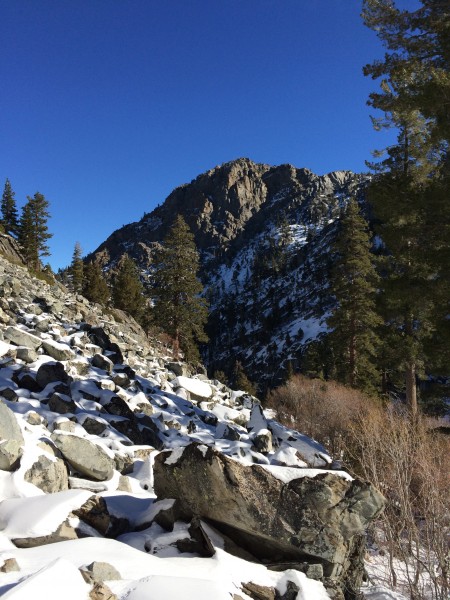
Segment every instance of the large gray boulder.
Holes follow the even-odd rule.
[[[24,441],[22,432],[13,411],[0,399],[0,470],[13,471],[18,465],[23,452],[23,447]]]
[[[50,339],[42,341],[42,346],[45,353],[51,357],[58,361],[66,361],[72,359],[75,355],[73,351],[65,344],[60,343]]]
[[[33,334],[14,326],[10,326],[4,331],[4,335],[5,339],[9,340],[15,344],[19,346],[24,346],[31,349],[36,350],[42,345],[42,339],[38,337]]]
[[[82,475],[97,481],[105,481],[112,477],[115,466],[114,459],[109,456],[101,447],[86,439],[73,435],[60,432],[54,432],[50,437],[65,459],[76,471]]]
[[[0,398],[0,440],[16,440],[20,444],[24,444],[23,438],[22,431],[17,421],[16,416],[13,412]]]
[[[364,551],[361,539],[368,523],[380,513],[384,505],[384,498],[371,484],[350,478],[344,474],[317,470],[278,467],[246,466],[212,448],[197,444],[192,444],[181,450],[162,452],[155,458],[154,473],[154,486],[158,499],[175,498],[185,519],[197,516],[209,520],[236,543],[261,559],[274,563],[287,561],[322,565],[324,580],[342,591],[347,587],[355,592],[363,577],[362,555]],[[345,597],[351,598],[351,592],[346,592]]]

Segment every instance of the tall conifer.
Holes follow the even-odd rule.
[[[2,217],[1,221],[6,233],[17,236],[19,229],[19,222],[18,213],[15,200],[15,194],[11,186],[9,179],[6,179],[1,204],[1,209]]]
[[[174,339],[175,356],[181,349],[188,360],[194,361],[199,359],[198,343],[208,341],[204,329],[207,318],[207,301],[200,295],[203,290],[203,286],[196,276],[199,269],[199,256],[195,244],[194,237],[182,216],[178,215],[164,240],[163,244],[155,259],[155,287],[153,291],[155,297],[154,318],[156,323]]]
[[[371,246],[367,223],[361,214],[357,202],[351,198],[340,224],[340,228],[334,248],[337,255],[335,267],[332,276],[332,291],[338,304],[326,323],[334,329],[329,337],[334,351],[338,380],[355,387],[370,388],[376,384],[377,376],[375,355],[380,342],[375,329],[382,323],[376,311],[375,303],[377,276],[372,255],[370,251]]]
[[[72,280],[72,285],[75,292],[81,292],[83,285],[83,278],[84,266],[82,258],[82,251],[80,243],[77,241],[75,245],[70,268],[70,272]]]
[[[42,265],[41,258],[51,255],[47,243],[52,236],[48,231],[47,222],[50,215],[48,211],[49,203],[41,193],[37,192],[33,197],[27,197],[27,202],[22,210],[19,226],[19,234],[18,239],[27,265],[36,271],[40,271]]]
[[[113,281],[112,290],[112,301],[114,306],[128,313],[132,316],[139,322],[141,322],[144,314],[146,304],[144,294],[144,288],[140,280],[138,269],[134,261],[126,254],[123,258],[118,272]]]
[[[110,298],[110,293],[109,288],[103,276],[100,266],[96,262],[91,262],[84,265],[84,270],[82,294],[90,301],[103,305],[107,304]]]

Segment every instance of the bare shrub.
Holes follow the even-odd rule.
[[[289,426],[295,428],[323,444],[335,458],[345,459],[344,452],[348,445],[346,440],[353,416],[378,402],[360,391],[332,381],[328,382],[318,379],[310,379],[301,375],[295,375],[283,386],[270,392],[267,399],[268,406],[276,410],[280,421]]]
[[[349,443],[347,450],[355,471],[378,487],[387,498],[387,505],[376,529],[379,546],[387,552],[390,586],[408,590],[411,599],[416,600],[427,598],[438,600],[448,599],[449,589],[449,532],[450,498],[449,494],[450,446],[448,438],[431,432],[425,420],[414,419],[405,411],[400,411],[392,405],[384,409],[366,411],[355,415],[347,439]]]
[[[432,429],[437,425],[422,418],[412,418],[403,406],[390,404],[385,406],[379,401],[357,390],[335,383],[295,375],[287,384],[268,394],[267,404],[276,410],[280,421],[301,431],[325,445],[332,455],[344,460],[346,468],[354,474],[370,481],[385,495],[387,502],[385,511],[373,528],[374,541],[383,554],[387,569],[383,569],[387,579],[383,582],[408,594],[412,600],[448,600],[450,588],[449,582],[450,562],[449,538],[450,522],[450,438]]]

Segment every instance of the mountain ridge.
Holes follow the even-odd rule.
[[[212,309],[208,328],[211,340],[204,356],[210,370],[222,369],[229,373],[235,360],[241,361],[250,374],[272,385],[283,380],[278,366],[292,360],[297,365],[304,345],[325,330],[324,317],[331,301],[326,284],[331,262],[330,251],[341,212],[351,195],[363,202],[366,176],[346,171],[336,171],[320,176],[305,168],[297,168],[289,164],[274,166],[254,162],[247,158],[239,158],[202,173],[190,182],[175,188],[162,204],[136,222],[128,224],[112,233],[88,258],[96,260],[106,269],[112,269],[126,251],[135,260],[143,273],[151,270],[153,251],[162,242],[177,213],[181,214],[193,232],[200,256],[200,276]],[[282,327],[283,335],[296,338],[301,325],[313,317],[318,321],[317,334],[295,341],[293,345],[274,348],[274,336],[267,338],[263,330],[269,325],[263,321],[272,313],[279,313],[287,299],[293,308],[290,316],[285,309]],[[229,304],[235,306],[236,322],[222,335],[217,324],[223,319]],[[261,321],[256,328],[240,317],[249,305]],[[245,341],[245,332],[261,331],[264,341],[259,343],[256,335],[252,335]],[[272,348],[271,363],[276,363],[277,377],[263,346]],[[260,284],[260,298],[255,297],[256,278]],[[265,257],[273,262],[272,266],[259,264]],[[283,253],[277,264],[269,256]],[[249,355],[249,350],[256,347],[257,351]]]

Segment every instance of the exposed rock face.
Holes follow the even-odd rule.
[[[355,576],[353,569],[362,567],[351,560],[354,547],[368,523],[380,513],[384,505],[384,499],[370,484],[357,480],[351,481],[335,473],[315,471],[315,476],[306,475],[299,470],[287,470],[281,467],[270,470],[258,465],[247,467],[211,448],[192,443],[181,453],[162,453],[155,458],[155,490],[159,498],[176,498],[182,512],[188,517],[196,515],[209,520],[218,528],[257,557],[272,562],[296,561],[322,564],[324,576],[344,588],[344,582],[354,582],[362,577],[362,571]],[[287,483],[282,480],[288,476]]]
[[[9,260],[18,264],[24,265],[25,263],[19,246],[16,240],[10,236],[6,234],[0,234],[0,254],[7,258]]]

